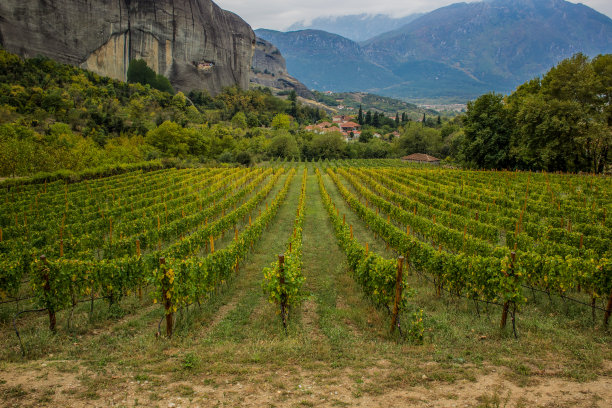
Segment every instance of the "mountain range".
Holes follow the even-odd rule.
[[[612,52],[612,19],[582,4],[575,4],[560,0],[491,0],[483,2],[453,4],[420,16],[399,28],[359,43],[336,34],[312,29],[288,32],[256,29],[258,36],[275,44],[285,57],[288,71],[311,88],[335,91],[365,91],[417,101],[464,102],[488,91],[509,92],[522,83],[545,72],[561,60],[579,52],[592,56]]]
[[[373,15],[364,13],[360,14],[341,16],[319,17],[309,22],[303,21],[296,22],[289,27],[286,31],[294,31],[310,29],[325,31],[336,34],[357,42],[364,41],[379,35],[402,27],[424,14],[422,13],[417,13],[402,17],[397,18],[382,14],[377,14]]]

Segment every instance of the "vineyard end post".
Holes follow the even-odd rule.
[[[41,255],[40,260],[42,263],[45,270],[44,275],[44,290],[47,294],[48,298],[52,297],[51,296],[50,277],[49,275],[50,271],[47,265],[47,259],[45,255]],[[54,333],[56,332],[56,316],[55,311],[52,305],[49,305],[47,300],[48,313],[49,315],[49,326],[50,330]]]
[[[281,295],[280,297],[281,315],[283,326],[286,332],[287,326],[287,295],[285,289],[285,282],[284,267],[285,255],[281,253],[278,257],[279,263],[279,280]]]
[[[606,310],[604,317],[604,325],[607,329],[608,325],[610,316],[612,313],[612,290],[611,290]]]
[[[393,311],[391,326],[391,333],[393,333],[398,323],[399,306],[400,304],[402,292],[403,267],[404,256],[398,257],[397,268],[396,280],[395,291],[395,295]]]
[[[503,306],[502,317],[500,326],[503,330],[506,326],[507,321],[507,317],[509,310],[510,305],[510,301],[506,301]],[[516,253],[514,251],[511,252],[511,256],[510,275],[514,275],[513,272],[515,260]]]
[[[168,338],[171,338],[173,329],[173,314],[171,308],[172,307],[171,303],[172,303],[171,299],[168,299],[166,289],[163,289],[162,293],[164,304],[165,311],[166,315],[166,333]],[[163,257],[159,259],[160,266],[164,266],[166,263],[166,259]]]

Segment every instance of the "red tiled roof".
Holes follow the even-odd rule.
[[[419,153],[415,153],[408,156],[403,157],[402,160],[420,161],[425,162],[433,162],[440,161],[440,159],[434,157],[426,154]]]
[[[328,133],[334,132],[338,132],[342,133],[344,131],[338,127],[330,127],[328,128],[321,129],[325,132]]]
[[[353,122],[346,122],[341,124],[341,127],[351,127],[356,128],[354,127],[359,127],[361,126],[357,123]]]

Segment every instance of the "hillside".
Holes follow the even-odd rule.
[[[256,31],[257,36],[266,40],[278,47],[286,60],[289,73],[300,80],[308,87],[323,91],[329,90],[336,91],[353,91],[357,89],[368,89],[371,84],[378,84],[383,87],[390,86],[398,81],[398,78],[387,69],[369,61],[365,53],[357,43],[341,36],[318,30],[307,30],[285,33],[277,31],[260,29]]]
[[[369,110],[381,112],[393,117],[397,113],[406,113],[411,120],[421,119],[423,114],[436,115],[440,113],[433,110],[421,108],[411,103],[392,98],[367,93],[357,92],[352,92],[334,93],[330,94],[316,91],[314,93],[316,100],[329,106],[338,108],[340,106],[344,107],[341,113],[347,114],[357,114],[360,106],[364,112]]]

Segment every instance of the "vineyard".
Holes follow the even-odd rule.
[[[471,171],[416,166],[383,159],[306,162],[273,162],[254,168],[233,167],[135,170],[76,181],[66,180],[0,183],[0,340],[4,347],[2,358],[8,361],[42,358],[54,350],[66,350],[73,340],[117,323],[116,311],[139,322],[139,336],[153,337],[152,350],[168,342],[198,344],[194,319],[206,327],[204,346],[231,335],[243,342],[251,336],[281,340],[303,336],[329,339],[332,351],[341,348],[336,343],[362,330],[397,347],[412,347],[423,351],[440,343],[449,331],[462,338],[478,328],[480,339],[493,338],[499,343],[515,341],[516,347],[560,335],[540,328],[559,324],[582,338],[599,338],[590,346],[603,361],[610,358],[609,320],[612,309],[612,260],[611,179],[603,176],[542,173]],[[358,289],[340,308],[336,300],[325,303],[330,293],[340,293],[353,285]],[[461,310],[460,324],[444,326],[440,317]],[[354,322],[342,336],[346,319]]]

